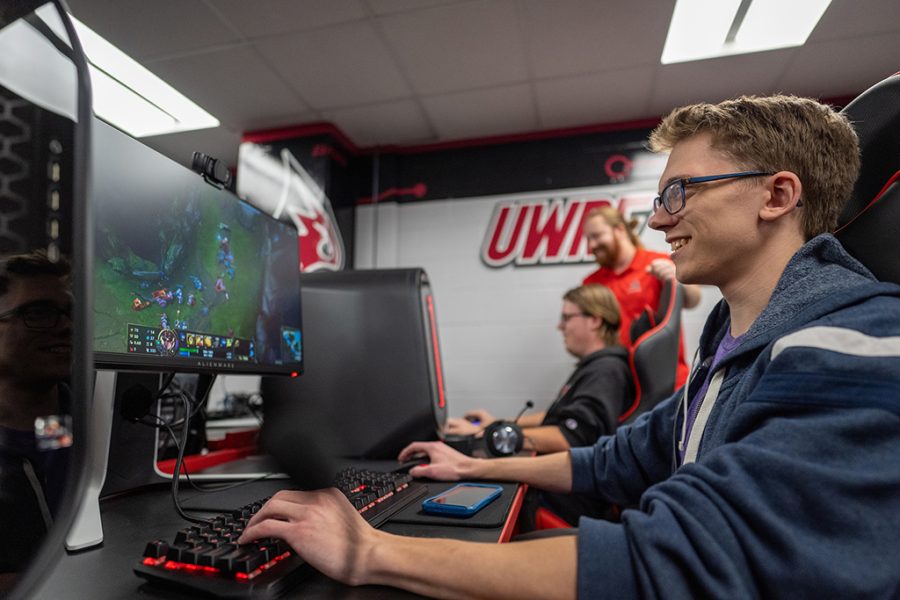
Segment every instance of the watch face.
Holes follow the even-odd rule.
[[[508,424],[506,424],[494,429],[491,434],[491,443],[498,454],[510,455],[516,453],[520,435],[518,427]]]

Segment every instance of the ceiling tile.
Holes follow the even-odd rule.
[[[405,100],[355,108],[326,111],[323,115],[324,120],[332,122],[359,147],[370,147],[380,145],[397,145],[425,143],[434,141],[435,137],[427,123],[419,107],[414,101]]]
[[[824,14],[807,41],[811,44],[826,41],[843,39],[865,35],[879,34],[892,32],[900,34],[900,3],[896,0],[834,0]]]
[[[133,58],[139,60],[155,56],[176,54],[239,41],[239,36],[224,23],[203,2],[176,0],[122,0],[99,2],[95,0],[72,0],[67,3],[73,15]]]
[[[220,51],[155,62],[148,65],[151,70],[226,124],[237,130],[244,130],[267,116],[281,116],[293,112],[301,113],[309,110],[296,95],[256,54],[251,47],[243,46]]]
[[[658,64],[674,6],[674,0],[622,0],[594,2],[568,0],[553,2],[542,0],[527,0],[522,3],[523,25],[533,68],[533,75],[538,78],[562,76],[620,69],[632,66]]]
[[[360,22],[257,42],[255,45],[266,59],[314,109],[355,106],[367,103],[409,97],[411,91],[370,23]]]
[[[666,65],[656,66],[656,75],[649,108],[650,115],[664,115],[679,106],[699,102],[715,102],[745,94],[765,94],[779,91],[776,84],[794,51],[788,49]]]
[[[538,128],[538,123],[530,86],[523,84],[511,86],[436,96],[423,98],[422,102],[428,115],[438,134],[439,140],[449,140],[533,131]]]
[[[900,34],[888,34],[878,36],[810,44],[797,50],[795,57],[778,82],[780,87],[793,93],[822,98],[856,95],[897,71],[900,65],[897,60],[900,55]],[[828,65],[828,69],[822,69],[820,65]]]
[[[513,3],[509,0],[494,0],[451,5],[390,16],[379,20],[388,42],[414,89],[421,94],[432,94],[511,83],[520,83],[526,80],[527,72],[522,40],[517,25],[517,18]]]
[[[653,115],[649,110],[649,101],[655,69],[649,66],[582,76],[538,81],[535,85],[541,124],[543,128],[561,128],[596,123],[610,123],[645,118]]]
[[[377,15],[384,15],[415,10],[437,6],[468,1],[470,0],[365,0],[371,11]]]
[[[222,14],[227,21],[243,35],[249,38],[255,38],[273,36],[285,33],[314,29],[349,21],[366,18],[366,10],[359,0],[304,0],[300,3],[296,0],[257,0],[253,1],[241,0],[210,0],[211,5]]]
[[[242,133],[269,129],[290,128],[295,126],[321,122],[323,118],[320,112],[303,112],[294,110],[280,115],[275,113],[267,114],[251,115],[246,117],[246,121],[240,129]]]

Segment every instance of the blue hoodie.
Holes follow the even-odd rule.
[[[789,262],[767,305],[737,348],[718,365],[689,440],[682,440],[685,395],[678,393],[638,420],[589,448],[572,449],[573,490],[639,509],[624,511],[619,525],[583,517],[579,523],[578,560],[578,593],[580,598],[900,598],[900,286],[879,282],[829,234],[808,241]],[[728,306],[723,300],[711,313],[701,338],[698,364],[688,384],[690,396],[701,387],[718,344],[730,325]],[[685,464],[679,464],[679,443],[686,449]]]

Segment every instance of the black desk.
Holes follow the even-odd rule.
[[[159,538],[171,540],[177,530],[186,525],[173,508],[169,487],[164,485],[106,499],[101,502],[104,541],[101,546],[65,555],[56,567],[47,575],[46,584],[35,597],[44,598],[92,598],[99,599],[150,598],[181,599],[198,597],[172,588],[155,586],[136,576],[131,569],[139,562],[146,542]],[[416,598],[420,596],[392,588],[378,586],[348,587],[315,572],[283,598],[330,598],[376,600],[390,598]],[[286,480],[270,480],[253,483],[227,491],[205,494],[198,493],[187,486],[182,487],[182,505],[186,507],[206,507],[228,510],[269,495],[289,485]],[[444,537],[496,544],[506,532],[501,528],[478,528],[400,523],[389,522],[380,528],[391,533],[421,537]],[[504,484],[505,493],[517,493],[520,489],[514,484]],[[434,483],[435,494],[450,484]],[[519,507],[514,503],[511,513],[517,513]]]

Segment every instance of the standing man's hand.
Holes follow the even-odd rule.
[[[664,281],[675,278],[676,274],[676,268],[674,262],[665,258],[657,258],[652,261],[648,267],[648,272],[659,280]]]
[[[649,273],[661,281],[665,281],[676,278],[676,268],[674,262],[666,258],[659,258],[652,261],[647,269]],[[699,304],[701,300],[701,291],[699,286],[692,284],[680,284],[684,292],[684,308],[693,308]]]

